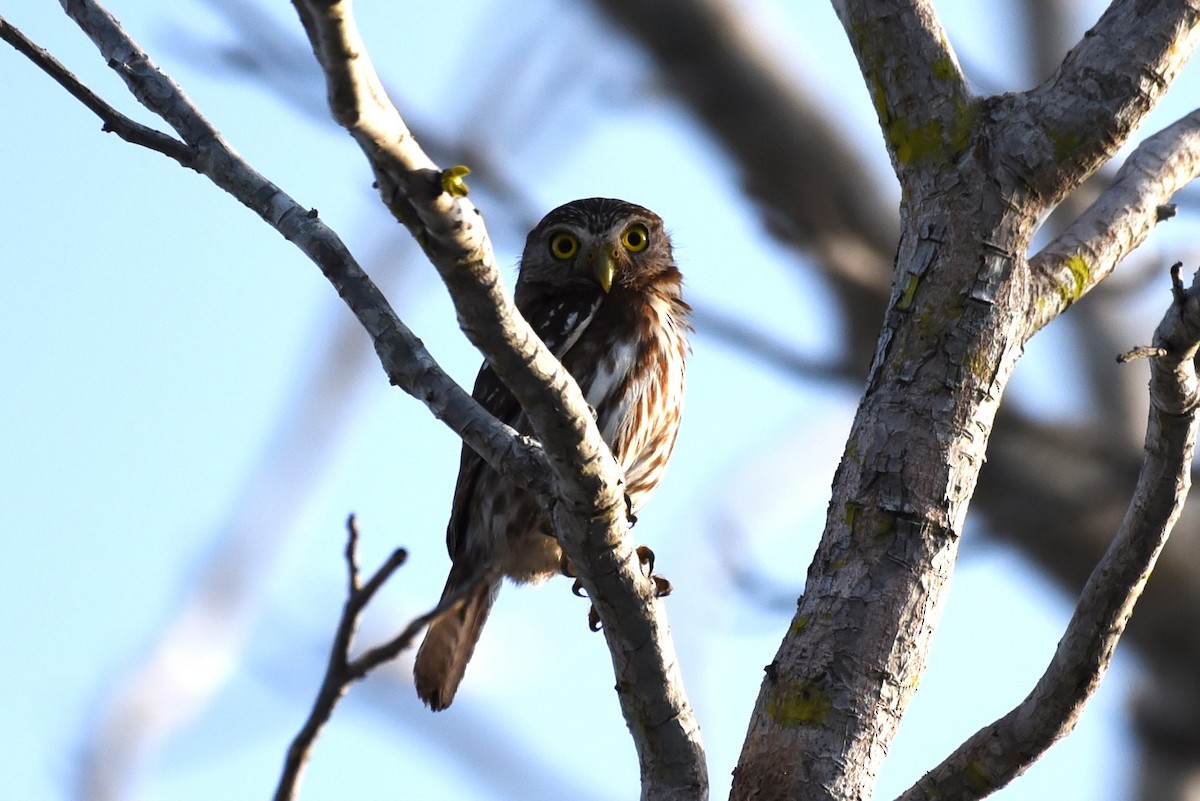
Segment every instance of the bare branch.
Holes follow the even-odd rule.
[[[925,163],[943,163],[957,157],[967,148],[975,120],[975,108],[956,56],[929,0],[836,0],[833,4],[845,29],[867,83],[896,172],[902,183],[907,183],[910,169]]]
[[[411,621],[402,632],[386,644],[373,649],[354,660],[349,658],[364,608],[388,579],[408,559],[404,549],[396,549],[363,585],[360,580],[358,558],[359,535],[355,519],[352,514],[347,522],[347,543],[345,551],[348,580],[347,599],[338,623],[322,683],[308,717],[289,746],[282,774],[274,796],[275,801],[289,801],[296,796],[303,771],[316,741],[339,701],[343,698],[352,683],[363,678],[372,670],[390,660],[410,646],[415,637],[428,623],[454,606],[464,596],[462,592],[444,600],[433,610]]]
[[[619,470],[605,447],[578,387],[523,319],[505,292],[481,215],[466,196],[466,186],[448,172],[444,173],[423,151],[388,98],[353,19],[349,3],[338,0],[297,0],[294,4],[327,79],[329,102],[336,119],[355,137],[374,170],[381,197],[393,214],[413,232],[449,289],[463,331],[481,351],[524,408],[561,481],[578,471],[578,466],[588,464],[590,476],[580,478],[564,496],[578,510],[615,509],[622,504]]]
[[[116,133],[123,140],[161,153],[175,160],[185,167],[196,169],[193,162],[194,153],[182,143],[168,135],[133,120],[112,107],[88,88],[60,62],[44,49],[36,45],[17,29],[0,16],[0,39],[6,41],[56,81],[72,95],[101,118],[104,131]]]
[[[495,368],[522,401],[543,441],[550,443],[561,492],[553,493],[542,449],[491,418],[445,375],[402,323],[332,231],[239,158],[172,81],[157,69],[107,12],[91,0],[67,0],[66,9],[100,49],[140,102],[168,121],[195,152],[197,169],[251,208],[316,261],[371,335],[392,381],[419,398],[498,469],[549,502],[565,549],[594,599],[610,595],[599,607],[618,667],[644,679],[619,696],[641,755],[644,787],[649,797],[670,797],[680,792],[707,793],[707,776],[695,718],[682,693],[679,674],[660,606],[645,592],[651,585],[625,541],[626,521],[620,474],[575,384],[528,328],[499,288],[500,281],[478,212],[460,197],[466,193],[456,174],[440,174],[412,141],[365,58],[349,57],[362,51],[361,40],[340,4],[324,7],[325,15],[299,9],[317,52],[328,63],[336,110],[349,101],[370,125],[351,128],[361,136],[393,211],[413,228],[450,287],[465,329],[477,344],[500,331],[501,347],[485,347]],[[609,589],[599,590],[590,577],[599,574]],[[657,632],[651,648],[642,637],[648,629]],[[642,624],[623,634],[626,618]],[[572,515],[550,498],[566,500]],[[371,140],[371,132],[384,133],[384,141]]]
[[[295,797],[304,768],[307,762],[313,745],[337,704],[345,694],[355,677],[348,675],[347,665],[354,638],[365,606],[383,584],[407,560],[407,553],[402,549],[395,550],[370,578],[366,586],[361,585],[358,560],[358,548],[359,534],[355,519],[352,514],[347,521],[347,542],[345,550],[348,578],[348,593],[336,631],[322,684],[308,717],[289,746],[282,774],[274,796],[277,801],[287,801]]]
[[[1057,202],[1112,157],[1155,104],[1191,56],[1200,40],[1200,9],[1187,0],[1170,0],[1148,8],[1137,0],[1114,0],[1096,25],[1068,55],[1053,77],[1029,92],[1005,97],[994,114],[1002,122],[997,143],[1007,163],[1027,180],[1030,190],[1048,204]]]
[[[466,186],[448,172],[443,173],[420,148],[387,95],[371,63],[347,2],[313,0],[294,4],[327,77],[330,104],[336,118],[356,138],[374,169],[382,198],[394,215],[411,229],[446,283],[465,334],[485,353],[494,370],[522,403],[561,480],[577,472],[580,465],[589,466],[589,476],[580,476],[563,496],[577,509],[615,511],[622,503],[619,471],[601,439],[578,387],[529,327],[506,294],[480,213],[466,198]]]
[[[193,167],[254,211],[319,266],[370,335],[391,382],[423,402],[440,419],[505,474],[544,497],[549,495],[550,476],[541,448],[491,417],[441,369],[417,337],[406,327],[336,234],[319,219],[315,211],[304,208],[254,169],[231,148],[178,87],[149,58],[102,6],[92,0],[64,0],[64,8],[94,43],[142,104],[169,123],[193,152]]]
[[[1138,346],[1120,354],[1116,357],[1117,363],[1124,364],[1144,358],[1159,357],[1167,356],[1167,352],[1163,348],[1151,346]]]
[[[1185,291],[1178,278],[1178,263],[1172,269],[1174,300],[1154,336],[1154,344],[1164,355],[1151,357],[1151,408],[1146,437],[1145,456],[1137,487],[1119,532],[1086,584],[1073,616],[1049,666],[1030,695],[1007,715],[974,735],[941,764],[901,796],[901,801],[920,801],[931,797],[979,799],[1007,784],[1073,728],[1083,707],[1098,687],[1148,577],[1180,513],[1189,488],[1196,433],[1196,412],[1200,404],[1200,386],[1193,361],[1200,346],[1200,279]]]
[[[372,164],[384,202],[412,230],[449,288],[463,331],[486,355],[493,369],[518,398],[555,469],[557,492],[549,506],[556,536],[576,569],[602,621],[618,679],[618,696],[639,753],[644,797],[666,798],[707,793],[707,776],[697,724],[684,693],[662,606],[654,597],[654,586],[641,572],[627,534],[621,472],[604,443],[578,386],[528,326],[504,291],[482,220],[453,173],[440,171],[418,145],[384,91],[353,20],[348,1],[296,0],[295,6],[326,75],[331,107],[337,119],[351,132]]]
[[[1139,246],[1159,222],[1172,216],[1165,206],[1176,192],[1200,174],[1200,110],[1196,110],[1144,141],[1129,157],[1109,186],[1084,213],[1030,260],[1038,301],[1034,303],[1029,335],[1033,334],[1109,275],[1121,260]]]
[[[915,121],[918,139],[931,147],[913,149],[907,164],[895,140],[890,145],[907,192],[895,284],[866,389],[835,477],[825,528],[793,620],[762,685],[734,780],[733,798],[869,796],[890,740],[921,675],[951,573],[969,500],[973,493],[1003,389],[1019,357],[1030,299],[1024,254],[1043,210],[1027,190],[1027,180],[1005,160],[994,158],[991,140],[996,100],[974,102],[956,90],[930,88],[944,114],[905,106],[922,101],[904,94],[938,72],[934,54],[943,38],[927,3],[882,2],[842,15],[850,36],[886,55],[859,56],[869,84],[893,83],[880,117]],[[928,73],[915,78],[891,76],[877,64],[902,64],[906,58]],[[964,104],[963,128],[949,126],[955,100]]]

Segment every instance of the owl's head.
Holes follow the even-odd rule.
[[[576,286],[598,287],[607,293],[614,287],[637,289],[653,286],[666,276],[677,277],[670,241],[658,216],[646,208],[617,199],[590,198],[570,202],[550,211],[528,235],[521,263],[518,284],[546,284],[559,287]]]

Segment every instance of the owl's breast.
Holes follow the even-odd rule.
[[[625,472],[626,490],[634,509],[639,509],[659,481],[675,442],[683,399],[687,348],[686,327],[670,298],[645,298],[631,314],[613,314],[603,307],[564,363],[579,383],[587,402],[594,409],[599,431]]]

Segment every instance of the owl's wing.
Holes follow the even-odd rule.
[[[598,289],[594,292],[569,293],[544,293],[543,297],[527,299],[518,294],[518,308],[548,348],[561,360],[591,323],[604,297]],[[453,561],[465,550],[470,509],[479,488],[480,477],[491,467],[465,442],[460,455],[460,465],[447,534],[447,549]],[[529,433],[522,409],[516,399],[486,362],[478,373],[472,395],[483,408],[499,420],[523,433]]]
[[[558,294],[523,304],[520,310],[542,340],[560,361],[577,341],[593,320],[605,296],[598,288],[594,291],[582,292],[568,295]]]

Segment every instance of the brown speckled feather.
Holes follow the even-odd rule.
[[[689,308],[681,297],[681,278],[660,218],[642,207],[616,200],[592,199],[569,203],[549,213],[528,236],[515,294],[518,309],[577,382],[596,414],[599,430],[623,469],[632,511],[640,509],[659,482],[675,443],[683,394]],[[442,597],[448,597],[470,581],[478,583],[460,604],[431,625],[415,661],[414,676],[418,694],[435,711],[451,704],[504,576],[521,583],[541,581],[560,572],[561,553],[541,508],[534,499],[491,468],[472,450],[464,445],[446,538],[452,565]],[[532,433],[519,404],[486,364],[478,374],[473,395],[487,411],[522,433]],[[612,261],[612,283],[607,292],[597,277],[597,262]],[[566,257],[561,244],[570,237],[576,249]]]

